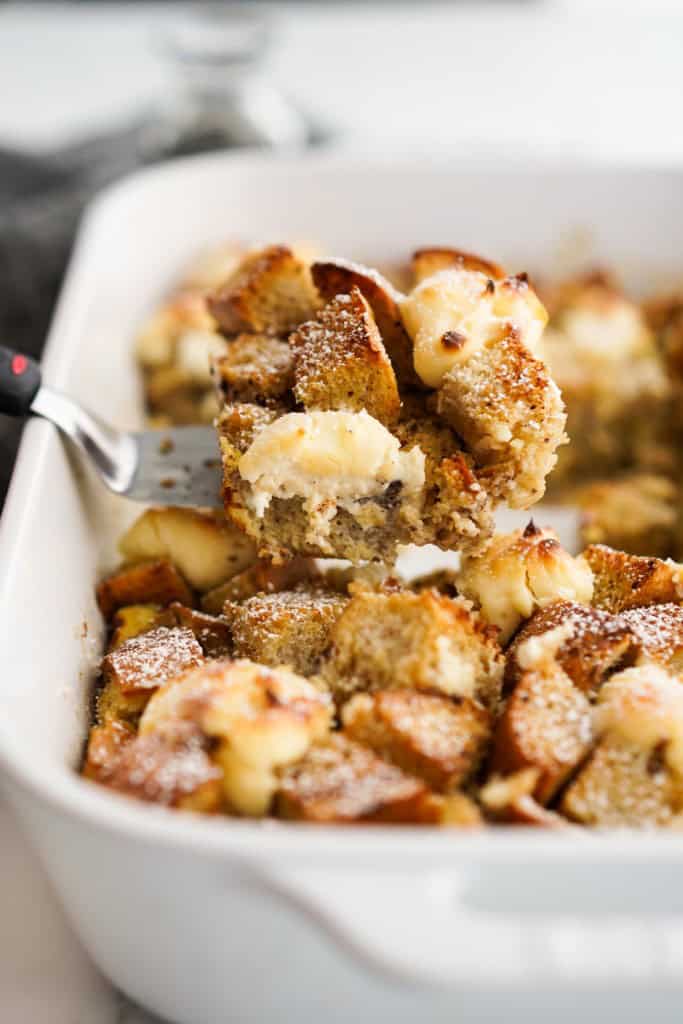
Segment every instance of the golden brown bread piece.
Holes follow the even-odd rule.
[[[309,675],[315,671],[322,654],[327,647],[332,627],[349,601],[346,597],[322,587],[302,584],[292,590],[258,594],[248,598],[243,603],[226,603],[225,611],[232,633],[235,656],[252,660],[268,666],[287,665],[302,675]]]
[[[668,824],[683,804],[683,687],[679,679],[655,664],[649,663],[624,670],[607,681],[600,692],[593,727],[600,740],[591,757],[562,797],[561,809],[567,816],[584,824],[603,826],[646,826]]]
[[[120,793],[139,799],[180,809],[206,813],[219,812],[223,802],[222,774],[220,768],[213,763],[207,751],[207,743],[201,733],[189,723],[181,723],[174,731],[161,735],[138,736],[120,746],[117,754],[97,780]]]
[[[175,678],[153,695],[140,720],[140,736],[174,734],[179,723],[191,722],[210,744],[212,761],[222,769],[224,798],[229,809],[236,813],[259,817],[268,812],[277,784],[277,770],[304,756],[310,744],[324,737],[328,732],[331,715],[330,698],[306,680],[283,668],[271,669],[247,661],[226,659],[206,663]]]
[[[124,746],[132,741],[136,735],[134,729],[128,724],[115,718],[109,718],[100,725],[92,727],[89,734],[87,748],[82,769],[82,774],[91,780],[104,783],[112,774]]]
[[[249,254],[225,282],[208,296],[208,307],[223,333],[227,335],[245,333],[263,333],[279,336],[286,335],[314,313],[318,298],[311,280],[308,266],[286,246],[274,245]]]
[[[348,295],[355,287],[359,290],[371,308],[380,335],[401,387],[412,388],[422,386],[414,370],[412,343],[403,326],[398,303],[402,297],[388,280],[375,270],[350,261],[336,259],[314,262],[311,268],[312,278],[323,300],[328,301],[341,294]]]
[[[401,404],[395,374],[379,333],[372,311],[358,288],[352,287],[348,294],[339,295],[327,303],[314,319],[306,322],[290,335],[289,343],[294,356],[294,397],[307,411],[343,409],[360,412],[364,410],[387,426],[397,420]]]
[[[314,559],[296,557],[282,564],[276,564],[266,559],[257,560],[250,567],[203,596],[201,602],[202,609],[210,614],[220,615],[227,601],[240,603],[260,593],[273,593],[293,589],[297,584],[320,579],[320,572]]]
[[[589,604],[592,595],[593,583],[590,567],[580,558],[574,558],[561,546],[555,532],[550,529],[537,527],[531,520],[525,529],[496,535],[482,552],[464,556],[456,580],[459,591],[475,603],[486,620],[499,628],[501,641],[504,645],[520,625],[538,609],[558,600]]]
[[[587,826],[600,827],[632,827],[637,828],[668,825],[681,806],[681,787],[666,770],[662,770],[661,760],[655,751],[647,752],[636,746],[606,736],[598,744],[585,765],[563,795],[560,806],[561,812],[571,820]]]
[[[365,591],[354,595],[332,629],[328,654],[321,668],[321,675],[340,703],[356,692],[408,687],[477,700],[488,706],[494,705],[499,693],[503,667],[502,654],[493,634],[464,600],[448,598],[433,591],[412,592],[407,590],[391,593]]]
[[[676,673],[683,671],[683,607],[678,604],[656,604],[647,606],[626,609],[619,616],[619,620],[624,623],[633,635],[637,649],[637,663],[655,662]]]
[[[121,607],[115,612],[111,623],[112,633],[108,648],[110,650],[118,646],[127,640],[154,627],[161,610],[161,606],[157,604],[138,604]]]
[[[438,392],[437,412],[461,436],[484,469],[481,473],[482,480],[496,498],[504,499],[512,508],[526,508],[544,496],[546,478],[557,461],[556,450],[566,439],[565,432],[566,414],[560,393],[544,363],[534,357],[522,342],[517,329],[504,325],[497,336],[493,336],[461,362],[456,363],[444,377]]]
[[[129,639],[105,655],[102,662],[102,673],[104,685],[112,682],[118,685],[124,694],[152,691],[186,669],[201,663],[204,658],[202,649],[191,629],[159,627]]]
[[[591,741],[590,722],[590,706],[586,697],[575,687],[565,672],[524,673],[508,700],[494,732],[491,771],[506,775],[529,767],[538,769],[539,775],[534,791],[534,797],[542,805],[547,804],[590,750]]]
[[[203,510],[187,507],[150,507],[136,519],[119,541],[119,549],[126,560],[132,562],[154,559],[168,560],[175,566],[191,586],[201,591],[211,589],[250,565],[255,559],[254,544],[219,511]],[[178,598],[184,604],[190,603]]]
[[[191,631],[202,649],[205,656],[211,658],[222,658],[232,654],[232,646],[231,631],[229,621],[222,615],[215,616],[177,603],[173,603],[157,615],[154,625],[158,627],[163,626],[172,629],[176,627]]]
[[[591,545],[583,551],[583,558],[592,570],[594,581],[593,606],[615,613],[633,607],[661,603],[677,603],[683,596],[683,584],[681,580],[681,569],[677,564],[654,558],[627,554],[602,545]]]
[[[187,605],[193,605],[193,595],[187,584],[176,568],[167,560],[156,560],[125,568],[108,577],[99,583],[96,590],[97,602],[105,619],[110,619],[120,607],[137,604],[150,604],[167,605],[174,601]]]
[[[439,811],[423,782],[408,775],[375,755],[372,751],[340,734],[333,734],[326,742],[313,745],[303,759],[285,770],[281,776],[275,803],[276,814],[281,817],[323,824],[360,822],[425,824],[437,822]]]
[[[676,551],[676,537],[679,515],[679,490],[672,480],[665,476],[641,472],[628,474],[615,478],[595,481],[574,489],[567,496],[567,501],[578,506],[582,510],[580,532],[583,545],[602,544],[633,554],[666,558]]]
[[[524,673],[517,659],[517,652],[530,637],[543,635],[564,624],[571,625],[571,631],[555,654],[557,662],[578,689],[593,699],[608,675],[622,665],[633,660],[636,654],[636,644],[633,632],[622,618],[592,607],[569,601],[556,601],[538,610],[522,627],[507,650],[504,683],[505,691],[513,690]]]
[[[225,353],[213,361],[213,372],[216,385],[225,401],[252,402],[267,406],[283,400],[294,384],[294,356],[287,341],[263,334],[241,334],[230,341]]]
[[[341,717],[345,733],[352,739],[371,748],[377,754],[405,771],[422,779],[432,790],[450,794],[471,778],[478,769],[491,733],[491,714],[477,703],[467,699],[457,700],[408,689],[380,690],[372,694],[357,694],[344,706]]]
[[[499,265],[474,254],[459,249],[444,247],[422,248],[415,251],[412,256],[411,265],[414,283],[418,283],[440,271],[448,269],[461,269],[477,271],[495,280],[504,278],[506,274],[505,270]]]

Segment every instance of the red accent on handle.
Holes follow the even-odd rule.
[[[25,355],[17,354],[13,356],[11,363],[11,368],[12,372],[15,376],[19,376],[24,373],[28,365],[28,361]]]

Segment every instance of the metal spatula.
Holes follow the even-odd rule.
[[[220,504],[220,461],[217,437],[214,428],[209,426],[191,426],[141,432],[121,432],[104,423],[66,396],[42,385],[40,366],[29,357],[0,346],[0,412],[15,417],[38,415],[54,423],[84,454],[104,483],[111,491],[135,501],[165,505],[216,506]]]

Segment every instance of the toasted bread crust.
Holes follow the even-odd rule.
[[[506,775],[528,768],[536,769],[539,774],[532,794],[541,805],[547,804],[591,749],[591,728],[590,705],[584,694],[574,686],[568,676],[560,669],[525,672],[514,689],[496,726],[490,768],[494,772]]]
[[[266,406],[281,402],[294,384],[294,357],[290,347],[286,341],[263,334],[241,334],[229,342],[226,353],[212,361],[214,380],[224,402],[252,402]]]
[[[118,792],[146,801],[187,810],[210,813],[220,810],[222,806],[222,780],[220,768],[213,764],[206,750],[206,743],[200,732],[189,724],[179,726],[172,734],[139,736],[120,746],[117,757],[110,763],[105,777],[98,780]]]
[[[174,628],[158,627],[128,640],[107,654],[102,661],[102,672],[105,685],[111,681],[117,683],[124,694],[132,694],[141,691],[153,691],[168,680],[203,661],[204,654],[192,631],[185,628]]]
[[[544,363],[534,357],[520,340],[515,330],[507,327],[500,336],[489,341],[446,375],[438,391],[437,410],[440,416],[457,431],[483,466],[482,478],[495,497],[505,499],[512,508],[526,508],[544,496],[546,478],[556,463],[556,448],[566,440],[564,432],[566,416],[561,396]]]
[[[316,297],[308,268],[287,246],[275,245],[248,255],[226,282],[207,297],[209,310],[225,334],[264,333],[278,336],[285,335],[311,316],[315,309]]]
[[[304,323],[290,337],[290,346],[294,355],[294,397],[307,410],[347,409],[360,412],[364,409],[381,422],[389,425],[397,420],[400,409],[400,399],[395,376],[369,305],[358,288],[352,287],[348,294],[339,295],[326,304],[315,319]]]
[[[157,560],[125,568],[102,581],[98,584],[96,592],[98,605],[105,619],[110,619],[119,607],[137,604],[152,604],[167,605],[174,601],[189,605],[193,605],[193,595],[184,579],[170,562],[163,560]]]
[[[223,658],[231,655],[233,651],[231,631],[229,621],[222,615],[215,616],[174,602],[158,614],[154,626],[164,626],[168,628],[178,628],[187,629],[191,631],[200,645],[205,656],[211,658]]]
[[[309,676],[315,671],[321,656],[328,645],[332,628],[347,604],[347,598],[320,586],[302,585],[295,589],[284,592],[254,595],[241,603],[226,603],[225,613],[230,623],[235,655],[242,658],[247,658],[269,666],[288,665],[296,672]]]
[[[373,269],[349,261],[337,260],[316,261],[311,268],[312,278],[320,294],[326,302],[341,294],[349,294],[354,287],[359,290],[370,306],[382,340],[401,387],[417,388],[421,386],[413,365],[412,343],[403,326],[398,305],[401,295],[383,276]]]
[[[326,743],[314,745],[303,760],[283,773],[276,798],[277,812],[281,817],[319,823],[350,822],[405,823],[435,823],[438,812],[424,784],[381,759],[365,747],[335,733]]]
[[[590,545],[583,553],[583,557],[590,567],[594,576],[593,606],[615,613],[634,607],[654,604],[678,602],[683,595],[683,585],[681,581],[680,569],[677,565],[654,558],[630,555],[602,545]]]
[[[670,773],[663,770],[659,759],[641,748],[608,736],[600,741],[585,765],[563,795],[560,806],[561,812],[571,820],[584,825],[603,827],[646,827],[669,825],[674,814],[680,809],[681,793]]]
[[[332,629],[328,654],[320,673],[341,703],[355,692],[407,687],[460,697],[476,699],[489,706],[494,705],[498,697],[503,668],[502,656],[494,635],[463,600],[449,598],[432,591],[403,591],[387,593],[364,591],[354,595]]]
[[[506,276],[506,272],[500,265],[469,252],[453,248],[443,247],[435,248],[422,248],[415,251],[412,256],[411,265],[414,283],[418,283],[423,280],[442,270],[449,269],[464,269],[480,272],[495,280],[502,279]]]
[[[428,694],[406,689],[396,689],[354,696],[344,707],[342,717],[345,733],[354,740],[370,747],[380,756],[407,772],[420,778],[433,789],[439,792],[452,793],[473,776],[480,764],[491,731],[491,716],[482,706],[471,700],[456,701],[434,694]]]
[[[564,624],[571,624],[571,633],[558,649],[554,657],[576,687],[590,697],[594,697],[607,676],[618,667],[632,661],[635,656],[635,638],[627,623],[599,609],[569,601],[556,601],[536,611],[517,633],[507,652],[504,685],[508,692],[516,686],[524,673],[517,659],[517,652],[530,637],[541,636]]]

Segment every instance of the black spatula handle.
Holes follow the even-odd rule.
[[[15,417],[27,416],[30,412],[32,402],[41,385],[41,371],[38,363],[30,357],[0,345],[0,413]]]

